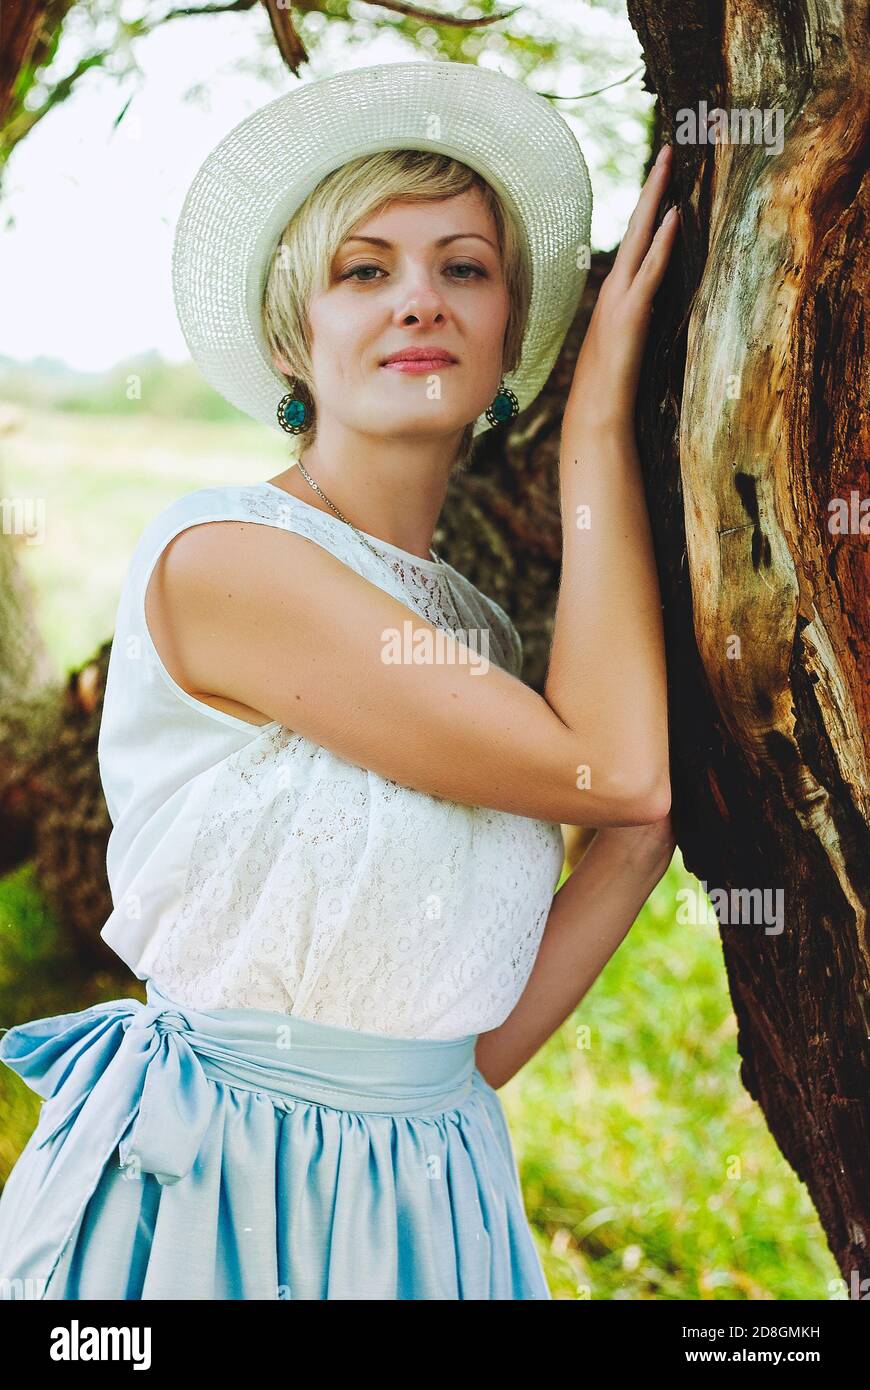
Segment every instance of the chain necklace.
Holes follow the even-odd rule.
[[[332,509],[339,518],[353,530],[358,537],[386,566],[394,577],[396,573],[386,557],[373,546],[362,532],[349,521],[326,495],[307,471],[301,461],[297,460],[296,465],[308,483]],[[462,628],[452,587],[450,583],[445,564],[435,552],[429,547],[442,576],[449,596],[457,629]]]

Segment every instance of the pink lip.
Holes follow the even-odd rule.
[[[396,370],[413,373],[419,373],[456,364],[456,359],[446,350],[421,345],[404,349],[392,355],[380,365]]]
[[[382,364],[384,368],[408,374],[421,374],[435,370],[456,365],[455,361],[442,355],[436,357],[426,358],[403,358],[390,360]]]

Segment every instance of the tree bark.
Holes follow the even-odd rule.
[[[870,651],[867,544],[868,439],[865,299],[870,182],[867,171],[868,100],[867,17],[864,4],[771,6],[737,0],[725,7],[628,0],[629,15],[643,45],[649,78],[672,142],[686,108],[785,109],[783,147],[738,141],[675,145],[674,193],[681,202],[682,230],[654,315],[638,404],[638,436],[648,484],[666,614],[675,828],[685,863],[714,898],[739,1034],[742,1078],[788,1160],[809,1190],[852,1298],[870,1273],[870,1039],[870,784],[867,776]],[[839,497],[852,517],[852,530],[833,531],[831,501]]]

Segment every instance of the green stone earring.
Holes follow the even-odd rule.
[[[291,434],[298,435],[310,430],[313,419],[313,405],[309,395],[303,384],[298,379],[292,379],[293,389],[280,400],[277,409],[277,418],[282,429]]]
[[[492,425],[499,425],[515,417],[519,411],[519,404],[518,399],[514,392],[506,387],[502,377],[499,389],[492,403],[485,413],[487,421]]]

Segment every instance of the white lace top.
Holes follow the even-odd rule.
[[[177,499],[148,523],[137,543],[119,601],[98,744],[100,776],[113,826],[106,855],[113,910],[100,934],[142,981],[150,977],[171,998],[198,1008],[246,1007],[277,1010],[354,1029],[402,1037],[452,1038],[495,1028],[510,1014],[531,972],[564,858],[559,824],[458,803],[410,789],[345,760],[275,721],[258,726],[198,701],[172,679],[158,655],[145,623],[144,596],[159,553],[176,534],[197,523],[238,518],[296,532],[323,547],[438,628],[488,631],[488,659],[520,675],[520,637],[502,609],[450,566],[456,617],[438,565],[369,536],[389,566],[372,553],[343,521],[269,484],[201,488]]]

